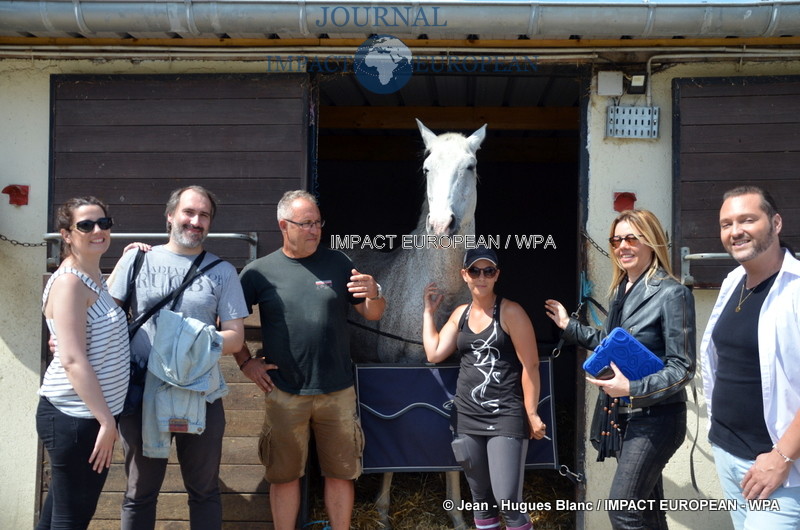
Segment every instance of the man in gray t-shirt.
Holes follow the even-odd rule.
[[[156,304],[180,285],[195,260],[203,251],[202,243],[207,235],[216,210],[215,197],[199,185],[174,191],[167,204],[166,215],[169,240],[167,244],[155,247],[145,254],[141,268],[136,276],[131,309],[134,318]],[[185,487],[189,495],[190,525],[192,529],[220,529],[222,524],[222,512],[218,478],[225,422],[222,399],[206,405],[206,426],[202,434],[173,433]],[[186,317],[192,317],[212,326],[219,320],[219,332],[223,340],[222,355],[240,352],[244,341],[243,320],[248,312],[235,268],[227,262],[220,262],[193,281],[180,296],[174,310]],[[145,457],[142,452],[142,405],[134,413],[120,418],[119,427],[125,458],[127,489],[123,501],[121,526],[123,530],[154,529],[157,499],[166,471],[167,459]],[[146,365],[156,328],[156,316],[152,316],[135,335],[131,345],[132,359]],[[135,252],[128,252],[121,259],[114,274],[117,279],[110,287],[111,295],[118,301],[125,300]],[[217,256],[206,252],[198,270],[217,260]]]
[[[248,315],[237,273],[233,265],[223,261],[204,273],[191,284],[180,296],[175,310],[184,316],[194,318],[213,326],[218,318],[222,322],[242,319]],[[179,253],[170,249],[170,243],[157,246],[145,254],[141,268],[135,279],[135,288],[131,300],[131,310],[134,317],[145,312],[157,302],[180,286],[197,255]],[[147,360],[156,328],[156,316],[152,316],[132,339],[132,360],[146,367]],[[127,252],[121,258],[117,267],[120,281],[115,281],[109,288],[111,295],[118,300],[124,300],[127,296],[128,279],[137,252]],[[218,259],[216,255],[207,252],[197,268],[202,269]],[[171,307],[172,302],[165,307]]]

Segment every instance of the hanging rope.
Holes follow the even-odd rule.
[[[599,318],[592,305],[596,307],[605,317],[608,314],[606,310],[601,304],[591,297],[593,285],[588,279],[585,271],[581,271],[580,275],[581,283],[578,305],[575,311],[570,314],[570,317],[577,320],[580,319],[580,313],[586,302],[590,302],[589,308],[589,312],[593,320],[598,327],[604,322]],[[553,358],[557,358],[560,354],[565,341],[562,335],[552,352]]]
[[[600,326],[604,322],[598,316],[595,310],[595,307],[601,311],[605,318],[608,314],[606,309],[596,300],[591,296],[593,288],[593,283],[588,279],[586,271],[581,271],[581,294],[580,305],[583,305],[584,301],[589,301],[592,305],[589,306],[589,312],[596,326]]]
[[[423,344],[421,341],[412,339],[405,338],[394,334],[375,329],[363,324],[347,319],[348,324],[352,325],[371,332],[379,335],[399,341],[403,342],[422,346]]]

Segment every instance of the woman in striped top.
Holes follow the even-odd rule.
[[[62,237],[62,263],[47,283],[43,296],[43,311],[55,344],[55,352],[38,393],[41,397],[36,416],[37,431],[48,453],[51,469],[50,486],[37,529],[62,528],[79,529],[88,527],[107,476],[117,435],[116,416],[121,412],[128,386],[130,355],[125,315],[108,293],[100,268],[100,258],[109,249],[111,221],[105,204],[93,197],[69,199],[57,212],[57,225]]]

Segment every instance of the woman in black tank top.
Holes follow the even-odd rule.
[[[475,527],[497,527],[502,513],[508,529],[530,529],[531,524],[521,499],[525,457],[529,438],[541,439],[545,434],[545,426],[537,412],[540,385],[536,339],[530,320],[521,305],[494,295],[494,286],[499,275],[498,260],[493,250],[481,247],[467,251],[461,274],[472,295],[472,301],[455,309],[441,330],[437,332],[434,316],[443,298],[435,284],[427,285],[424,296],[423,343],[428,361],[438,363],[458,352],[461,361],[452,418],[454,434],[453,448],[456,459],[464,469],[472,493]]]

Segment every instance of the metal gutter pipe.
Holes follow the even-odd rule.
[[[261,61],[274,58],[300,60],[327,59],[333,57],[344,60],[353,59],[355,52],[355,47],[320,48],[316,47],[279,47],[273,48],[245,47],[241,48],[215,47],[112,46],[7,45],[0,45],[0,58],[15,59],[167,60],[171,61],[190,60],[234,60]],[[477,57],[488,56],[499,62],[517,60],[521,57],[536,57],[537,62],[559,62],[577,61],[590,62],[607,61],[603,54],[619,53],[621,49],[610,47],[594,47],[577,50],[568,48],[468,48],[451,47],[446,49],[423,47],[414,47],[414,56],[419,60],[457,58],[467,56]],[[648,78],[652,75],[652,64],[674,60],[731,59],[740,60],[750,58],[783,58],[800,57],[800,50],[767,49],[738,47],[684,47],[670,49],[670,53],[654,55],[648,59],[646,67]],[[625,53],[653,53],[655,49],[647,47],[624,48]],[[650,102],[650,84],[648,83],[647,96]]]
[[[647,79],[650,80],[652,73],[652,64],[676,61],[694,60],[701,59],[724,59],[728,60],[733,59],[744,60],[754,58],[771,59],[769,58],[782,59],[794,57],[800,57],[800,50],[780,50],[744,49],[736,50],[731,49],[721,53],[708,50],[698,53],[678,53],[660,54],[649,57],[646,63],[646,69]],[[652,96],[651,89],[652,83],[648,81],[646,87],[646,101],[648,106],[652,106]]]
[[[173,37],[218,38],[225,36],[247,38],[305,38],[322,36],[350,38],[379,34],[389,34],[405,38],[425,36],[429,38],[462,39],[475,35],[483,39],[496,38],[565,39],[573,36],[590,39],[630,37],[655,39],[680,36],[685,38],[766,37],[800,34],[800,0],[705,0],[641,0],[593,1],[469,0],[407,1],[342,0],[337,2],[309,0],[0,0],[0,35],[52,37]]]
[[[120,46],[36,46],[0,45],[0,58],[11,59],[47,59],[130,60],[157,60],[182,61],[193,60],[228,61],[232,60],[259,61],[273,60],[277,58],[292,60],[334,59],[347,61],[354,59],[356,48],[350,48],[250,48],[166,47],[144,46],[140,47]],[[466,54],[471,57],[491,57],[493,61],[501,63],[518,60],[522,57],[536,57],[537,63],[574,61],[579,62],[592,62],[604,60],[592,51],[578,51],[571,49],[533,51],[525,49],[470,49],[461,54],[456,50],[444,50],[437,48],[414,48],[414,55],[418,61],[435,60],[462,57]]]
[[[258,62],[280,59],[301,62],[332,58],[347,61],[354,57],[355,48],[342,47],[321,49],[317,47],[251,48],[168,47],[154,46],[131,47],[127,46],[38,46],[0,45],[0,59],[62,59],[103,61],[124,60],[141,61],[145,60],[190,61],[194,60],[211,61],[227,61],[236,60]],[[595,47],[583,49],[579,52],[573,49],[532,48],[462,48],[454,47],[446,49],[420,47],[413,49],[418,60],[445,60],[467,56],[476,57],[490,56],[495,62],[516,62],[522,57],[536,57],[537,63],[595,63],[610,61],[604,54],[618,53],[620,49],[611,47]],[[670,53],[650,56],[646,63],[647,78],[652,78],[652,64],[679,60],[694,61],[710,59],[731,60],[800,58],[800,50],[761,49],[740,47],[685,47],[671,49]],[[626,48],[625,52],[653,54],[653,48],[643,47],[639,48]],[[646,92],[647,105],[652,106],[651,82],[647,82]],[[304,71],[303,67],[293,71]]]

